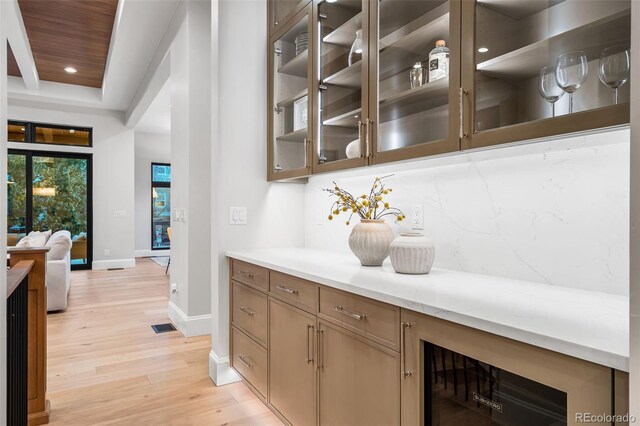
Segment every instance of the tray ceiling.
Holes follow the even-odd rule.
[[[105,69],[118,2],[118,0],[18,0],[25,27],[40,80],[102,88]],[[65,67],[77,68],[77,73],[71,75],[65,71]]]

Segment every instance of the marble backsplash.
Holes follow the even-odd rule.
[[[356,193],[367,192],[374,177],[395,174],[387,180],[394,189],[390,201],[410,216],[413,205],[424,205],[424,232],[434,240],[436,247],[435,267],[478,273],[624,295],[628,295],[629,235],[629,128],[552,140],[355,170],[311,177],[305,191],[305,243],[307,247],[349,251],[347,240],[351,228],[344,224],[346,218],[341,216],[330,223],[327,219],[331,202],[320,188],[332,186],[332,180]],[[407,222],[392,225],[396,233],[408,231],[412,226]]]

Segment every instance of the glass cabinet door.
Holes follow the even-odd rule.
[[[460,85],[460,28],[460,3],[456,0],[375,0],[376,6],[372,13],[371,25],[376,42],[376,54],[372,55],[372,119],[376,124],[373,139],[375,143],[373,162],[391,161],[459,150],[459,137],[456,128],[458,117],[458,89]]]
[[[369,38],[367,16],[368,2],[360,0],[324,0],[318,4],[317,30],[318,34],[316,61],[316,85],[314,89],[317,96],[316,128],[314,132],[317,142],[314,147],[313,158],[314,171],[328,171],[365,165],[367,161],[365,126],[367,115],[366,101],[367,97],[368,47]]]
[[[271,106],[269,168],[269,180],[306,176],[310,173],[310,146],[311,114],[312,106],[309,95],[310,76],[312,67],[310,51],[312,33],[311,28],[311,6],[304,10],[290,23],[288,28],[272,42],[270,69],[271,81],[269,98]]]
[[[270,26],[270,34],[276,33],[287,22],[289,18],[305,4],[311,0],[269,0]]]
[[[631,0],[591,0],[587,1],[557,0],[534,1],[478,0],[463,3],[463,42],[466,48],[463,69],[463,87],[470,90],[471,110],[464,127],[472,131],[471,137],[463,143],[463,147],[475,147],[610,126],[629,122],[629,77],[630,60],[629,53],[631,30]]]

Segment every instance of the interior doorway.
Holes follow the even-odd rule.
[[[20,239],[33,230],[40,231],[52,230],[53,232],[63,229],[70,231],[72,240],[71,269],[91,269],[92,255],[92,154],[84,154],[27,150],[8,150],[7,182],[7,245],[14,246]]]

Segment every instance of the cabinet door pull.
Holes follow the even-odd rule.
[[[365,122],[365,126],[366,152],[366,157],[371,157],[371,143],[370,134],[371,126],[373,123],[373,121],[367,118]]]
[[[366,319],[366,314],[360,314],[350,311],[346,309],[342,306],[336,305],[337,306],[333,306],[333,310],[347,316],[355,319],[360,320]]]
[[[292,289],[285,286],[285,285],[280,284],[275,287],[279,290],[290,294],[298,294],[298,290],[296,289]]]
[[[238,358],[241,362],[245,364],[248,368],[250,368],[254,365],[253,364],[245,359],[245,356],[241,355],[239,355]]]
[[[313,339],[309,336],[312,335],[311,336],[315,333],[312,331],[316,328],[313,325],[307,324],[307,357],[306,361],[308,365],[308,363],[312,363],[314,362],[314,358],[313,354],[314,350],[312,341]],[[309,332],[311,329],[311,334]]]
[[[304,150],[305,164],[305,168],[310,168],[311,166],[308,155],[309,150],[309,146],[311,142],[311,140],[307,138],[304,138]]]
[[[254,316],[255,312],[250,309],[246,307],[240,307],[239,309],[244,313],[248,315],[249,316]]]
[[[459,121],[460,119],[459,128],[459,138],[462,139],[466,138],[468,135],[464,131],[464,98],[468,93],[469,92],[462,88],[459,88]]]
[[[249,278],[252,279],[254,278],[254,274],[248,271],[244,270],[239,270],[240,273],[245,275]]]
[[[360,158],[364,158],[365,157],[366,147],[363,146],[362,127],[363,129],[364,124],[360,119],[358,122],[358,138],[360,141]]]
[[[413,324],[409,322],[401,322],[401,330],[402,328],[401,337],[402,365],[402,370],[401,375],[402,379],[405,379],[412,375],[412,371],[408,370],[406,367],[406,329],[412,326]]]
[[[323,330],[319,329],[316,329],[316,368],[318,369],[322,369],[323,367],[323,363],[322,342],[322,336]]]

